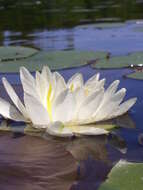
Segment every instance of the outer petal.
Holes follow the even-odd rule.
[[[50,82],[52,77],[52,74],[48,66],[44,66],[42,70],[42,74],[41,72],[42,77],[46,80],[47,84],[47,86]]]
[[[98,73],[94,75],[86,81],[85,86],[91,85],[93,83],[97,83],[95,82],[99,81],[100,73]]]
[[[48,125],[50,122],[49,116],[47,111],[41,103],[34,97],[26,93],[24,95],[24,100],[26,108],[26,109],[33,124],[36,125],[40,126],[41,124],[41,129],[44,125]]]
[[[51,123],[49,125],[47,129],[46,130],[47,133],[54,136],[65,137],[69,137],[73,136],[72,130],[70,128],[64,127],[63,123],[58,121],[57,122]]]
[[[77,89],[77,88],[81,88],[82,87],[84,82],[83,79],[82,74],[78,73],[77,73],[74,75],[68,80],[67,85],[70,90],[71,88],[71,91],[73,91]]]
[[[120,82],[119,80],[115,80],[112,84],[111,82],[111,85],[107,88],[106,93],[107,94],[111,95],[115,93],[117,89]]]
[[[73,95],[69,90],[64,90],[66,91],[61,92],[56,99],[53,105],[53,121],[62,121],[63,123],[71,121],[73,118],[76,104],[75,99]]]
[[[116,117],[124,114],[136,103],[137,99],[138,98],[132,98],[128,100],[121,104],[118,109],[114,114],[114,117]]]
[[[55,80],[55,85],[56,83],[54,90],[55,91],[54,94],[54,99],[56,99],[56,98],[62,91],[66,90],[67,86],[66,88],[66,84],[64,78],[57,72],[55,72],[53,73],[53,77]]]
[[[39,96],[36,89],[36,84],[35,80],[28,70],[24,67],[21,67],[20,70],[20,77],[22,84],[24,92],[25,92],[33,96],[38,99],[39,99]]]
[[[97,128],[89,126],[78,126],[73,128],[72,127],[72,132],[76,135],[100,135],[107,134],[110,133],[106,130],[101,128]]]
[[[16,108],[6,101],[1,98],[0,99],[0,114],[4,117],[8,119],[14,120],[17,121],[25,121],[25,118],[21,115],[23,114],[19,114],[21,113],[17,111]]]
[[[9,96],[15,105],[18,109],[23,115],[24,117],[28,119],[28,115],[26,110],[23,104],[12,87],[8,81],[4,78],[2,79],[3,83],[3,84]]]
[[[46,105],[47,97],[47,93],[49,86],[49,84],[47,84],[46,79],[45,81],[43,77],[37,70],[36,75],[36,86],[37,92],[41,101],[43,105]]]

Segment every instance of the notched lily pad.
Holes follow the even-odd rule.
[[[122,160],[120,160],[111,171],[108,176],[108,179],[100,186],[99,190],[133,190],[137,189],[138,190],[142,190],[143,184],[143,163],[133,163]]]
[[[41,70],[44,65],[48,65],[52,70],[57,70],[61,69],[77,67],[85,65],[90,63],[94,63],[97,59],[105,58],[107,56],[107,52],[98,52],[78,51],[61,51],[47,52],[41,51],[35,55],[24,59],[14,61],[0,62],[0,71],[3,72],[19,72],[19,68],[22,66],[25,66],[28,70],[33,71],[37,70]]]
[[[39,51],[33,48],[26,47],[16,46],[1,46],[0,49],[0,61],[1,61],[0,63],[4,61],[18,60],[21,59],[26,58],[35,54]]]
[[[137,66],[143,64],[143,52],[135,52],[137,53],[132,53],[125,56],[117,56],[109,58],[101,59],[97,60],[97,62],[92,64],[93,69],[94,68],[101,69],[114,69],[125,68],[129,67],[132,68],[132,66]]]

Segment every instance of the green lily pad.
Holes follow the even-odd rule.
[[[123,23],[117,23],[111,22],[105,23],[106,22],[102,23],[88,24],[79,26],[79,27],[85,29],[90,27],[88,26],[92,26],[93,28],[102,29],[118,28],[125,26],[125,24]]]
[[[19,72],[19,67],[24,66],[31,71],[40,70],[41,70],[44,65],[48,65],[50,68],[51,69],[55,70],[69,68],[77,67],[85,65],[91,63],[95,62],[98,59],[104,58],[108,55],[107,54],[106,52],[98,52],[78,51],[64,51],[46,52],[41,51],[33,56],[23,59],[14,61],[0,62],[0,71],[3,72]]]
[[[101,69],[115,69],[124,68],[131,67],[131,65],[136,66],[141,65],[139,64],[143,64],[143,52],[138,52],[130,54],[129,54],[125,56],[118,56],[112,57],[108,59],[107,58],[103,59],[101,59],[97,60],[97,62],[92,64],[93,69],[94,68]]]
[[[125,76],[128,78],[136,79],[140,80],[143,80],[143,72],[134,72]]]
[[[133,190],[137,189],[138,190],[142,190],[143,188],[143,163],[134,163],[128,162],[121,160],[120,160],[113,168],[109,174],[108,179],[100,186],[99,190]]]
[[[15,46],[1,46],[0,49],[0,60],[1,62],[6,61],[13,60],[17,60],[21,59],[26,58],[35,54],[39,51],[37,50],[32,48]]]

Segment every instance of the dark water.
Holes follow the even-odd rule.
[[[118,140],[110,140],[105,137],[101,137],[74,139],[65,140],[61,139],[24,136],[20,134],[5,133],[0,135],[0,190],[46,190],[65,190],[69,189],[74,190],[93,190],[97,189],[102,181],[104,181],[113,165],[122,157],[130,161],[143,161],[143,151],[142,147],[138,142],[138,136],[143,130],[142,125],[143,95],[142,91],[143,87],[142,81],[125,79],[121,76],[131,72],[129,69],[98,71],[93,69],[89,66],[85,66],[77,69],[69,69],[60,71],[64,76],[66,80],[77,71],[83,73],[85,80],[97,72],[101,72],[101,77],[107,78],[106,87],[114,80],[121,79],[120,87],[127,87],[127,98],[136,96],[138,100],[137,104],[132,108],[129,114],[136,124],[136,129],[122,129],[118,130],[117,134],[124,138],[127,144],[126,148],[127,152],[123,154],[122,149],[124,149]],[[111,1],[103,0],[74,0],[70,1],[60,0],[53,0],[49,1],[45,0],[38,1],[32,0],[23,1],[17,0],[0,0],[0,45],[24,45],[48,51],[76,49],[85,50],[105,50],[114,54],[125,54],[136,51],[143,51],[143,33],[135,29],[143,29],[143,1],[136,0],[128,0],[124,1],[118,0]],[[22,95],[22,90],[19,86],[19,74],[0,74],[0,80],[4,75],[14,86],[21,97]],[[112,27],[108,28],[96,27],[95,24],[104,22],[123,23],[118,27]],[[0,96],[8,98],[2,86],[0,84]]]

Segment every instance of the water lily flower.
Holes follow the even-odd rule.
[[[5,88],[7,92],[13,103],[13,105],[1,98],[0,99],[0,114],[5,118],[17,121],[23,121],[27,123],[32,123],[34,127],[39,128],[45,128],[48,133],[52,135],[61,136],[72,136],[76,134],[95,135],[104,134],[109,132],[102,128],[97,128],[92,124],[102,121],[108,120],[124,114],[135,104],[137,98],[133,98],[122,103],[127,90],[123,88],[118,91],[117,90],[119,84],[119,80],[114,81],[105,91],[104,87],[105,79],[100,80],[99,77],[100,77],[99,73],[90,78],[89,80],[84,83],[83,76],[79,73],[77,73],[70,78],[66,83],[63,77],[57,72],[51,72],[49,68],[46,66],[43,68],[41,73],[37,71],[34,78],[26,68],[21,67],[20,72],[20,77],[23,88],[24,94],[24,105],[8,81],[4,77],[2,80]]]

